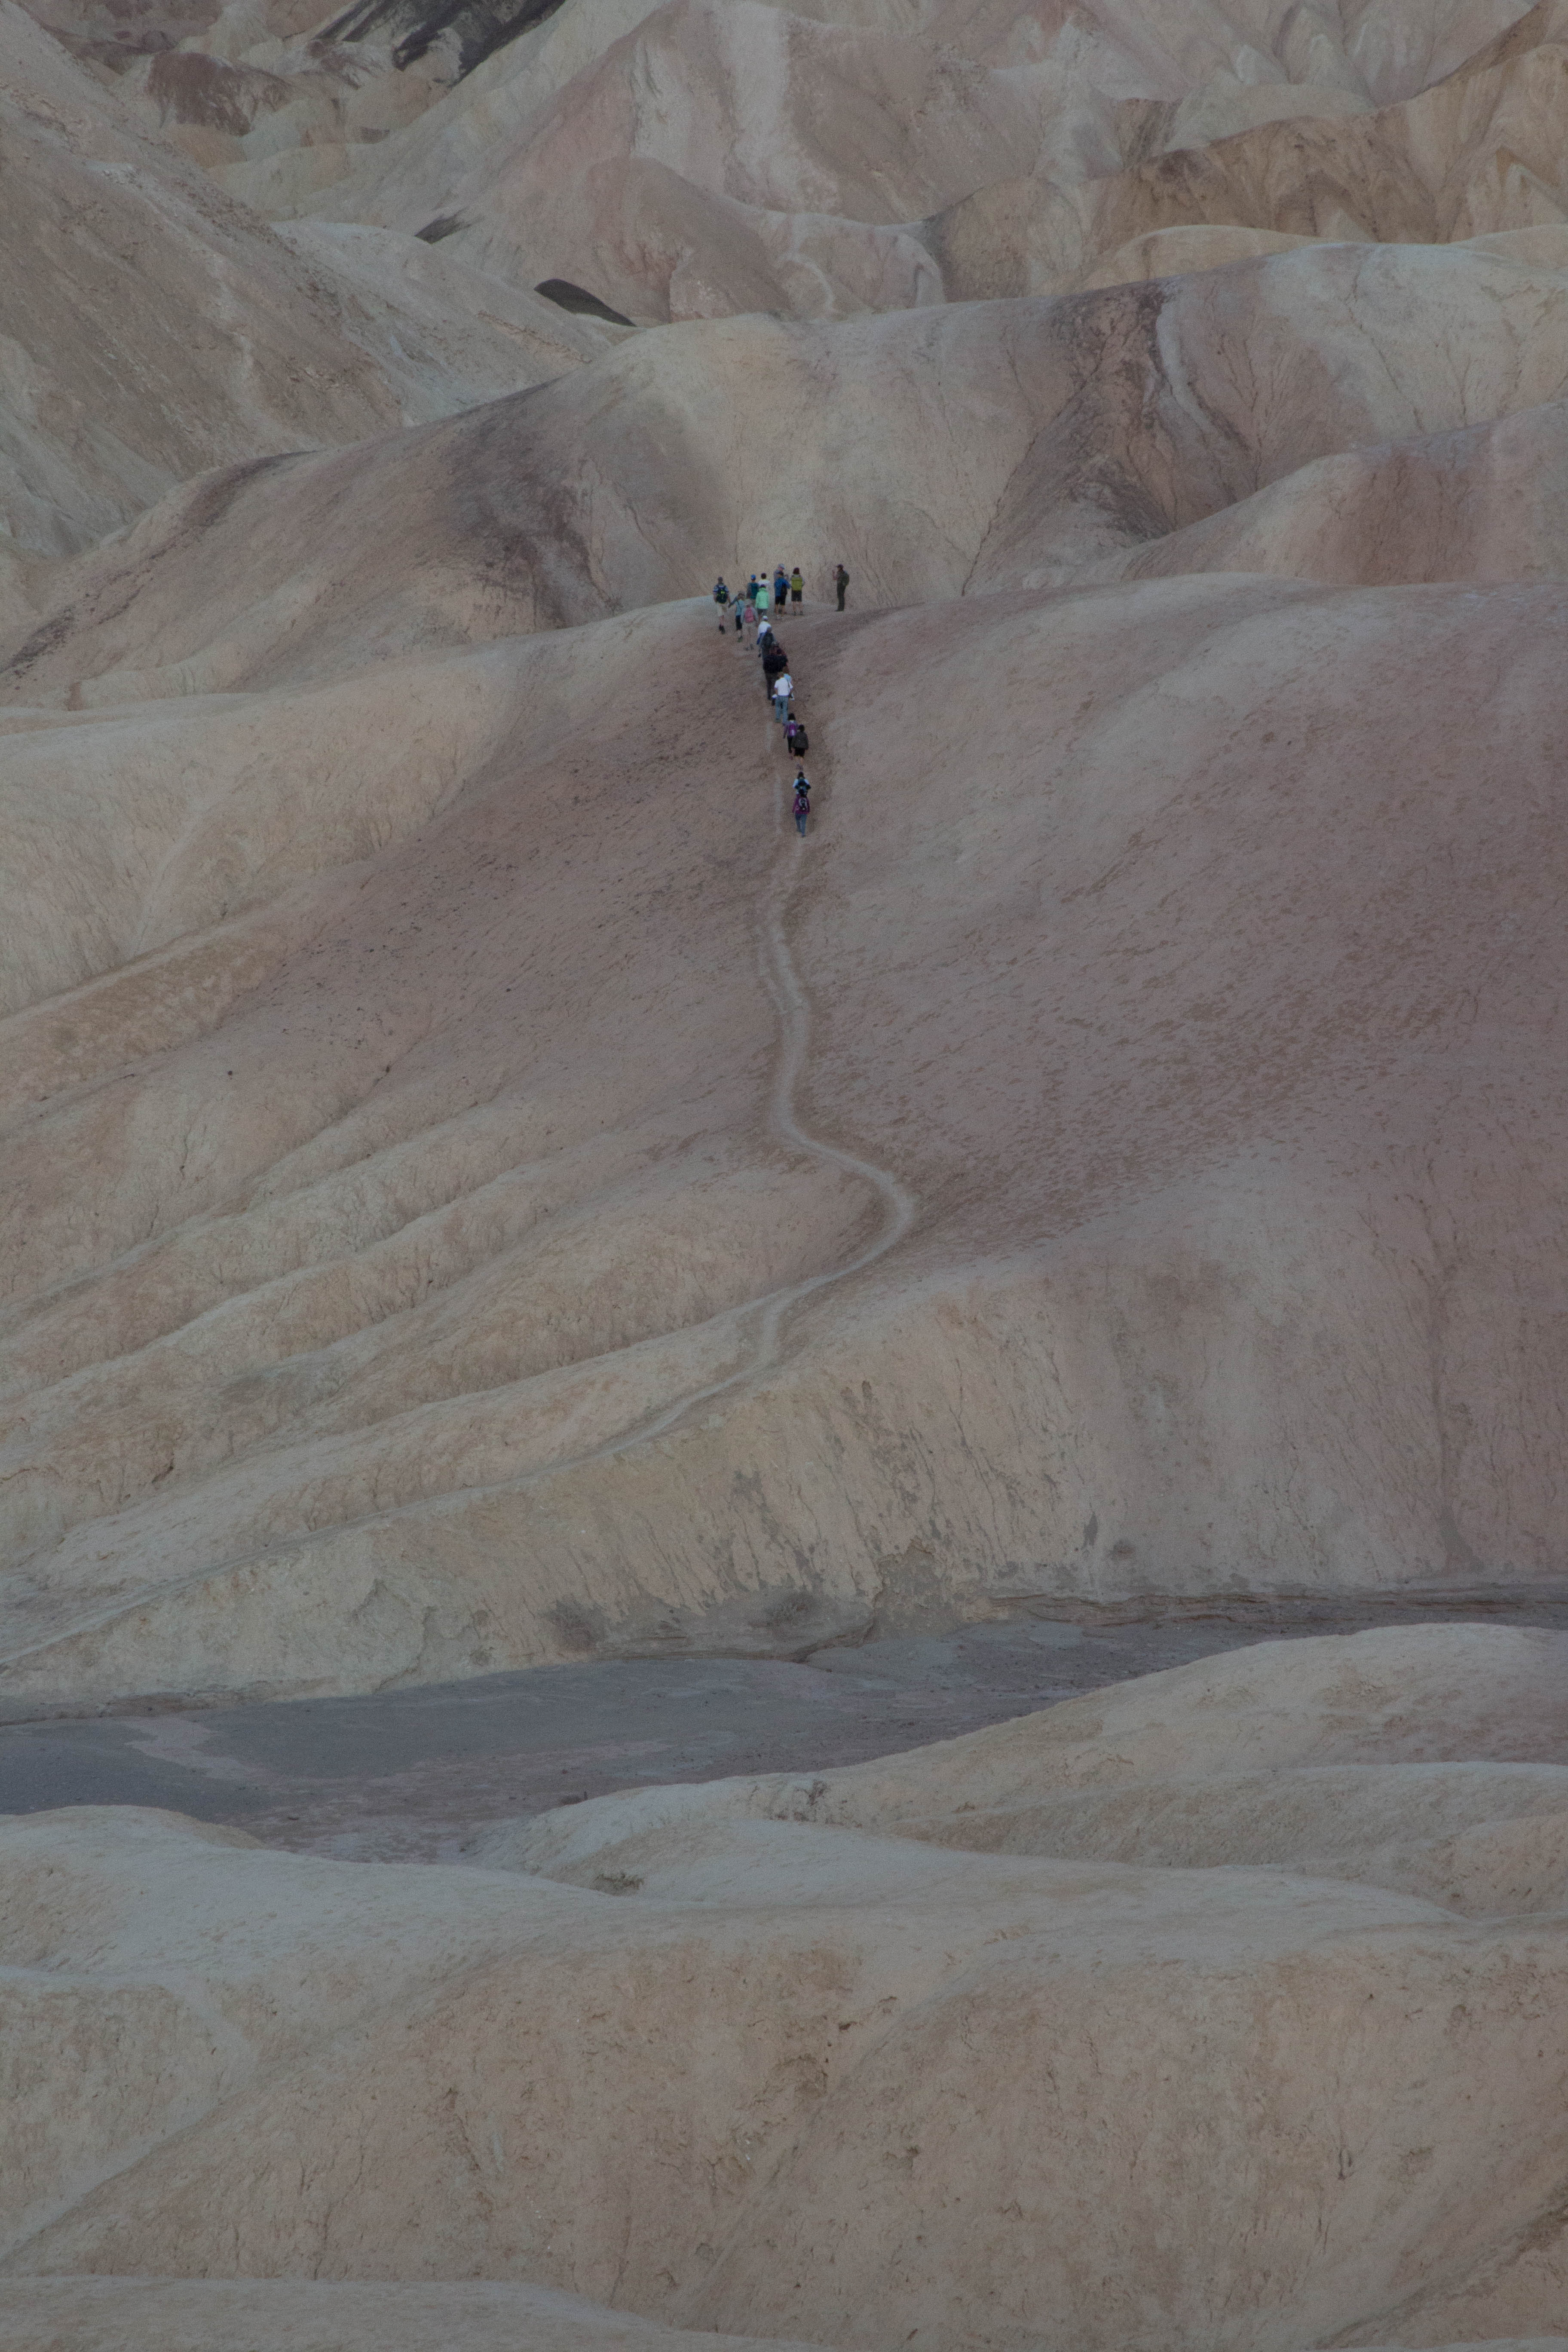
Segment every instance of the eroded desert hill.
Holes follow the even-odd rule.
[[[1563,1635],[1430,1628],[1247,1649],[876,1766],[615,1796],[486,1832],[464,1868],[375,1865],[289,1855],[168,1814],[87,1808],[8,1822],[0,1839],[5,1961],[24,2091],[8,2134],[0,2344],[183,2347],[528,2345],[538,2352],[726,2352],[740,2335],[878,2348],[921,2341],[1070,2352],[1298,2352],[1308,2346],[1512,2346],[1557,2322],[1566,2284],[1561,2201],[1565,1811]],[[68,2032],[84,2095],[62,2099],[53,2055]]]
[[[1563,220],[1563,19],[1560,0],[1379,0],[1372,5],[1184,1],[1134,13],[1094,5],[828,5],[787,10],[750,0],[568,0],[548,7],[364,5],[312,24],[298,5],[233,0],[127,31],[122,12],[90,0],[39,0],[38,12],[124,104],[238,196],[273,217],[355,222],[444,245],[463,263],[520,288],[565,279],[641,323],[764,310],[808,319],[991,294],[1044,292],[1132,274],[1147,236],[1183,226],[1223,259],[1290,237],[1440,241]]]
[[[1568,16],[1559,0],[821,0],[363,1],[328,18],[296,0],[0,0],[0,1709],[13,1720],[129,1708],[194,1772],[245,1774],[192,1711],[551,1666],[694,1653],[799,1659],[960,1621],[1243,1596],[1379,1594],[1397,1629],[1246,1648],[874,1764],[634,1790],[454,1836],[447,1866],[284,1852],[174,1814],[72,1803],[0,1822],[5,2131],[0,2137],[0,2352],[1328,2352],[1332,2346],[1568,2352],[1563,2191],[1564,1640],[1561,1632],[1415,1624],[1425,1601],[1527,1613],[1561,1571],[1567,1276],[1562,1060],[1568,602]],[[807,577],[786,635],[816,793],[803,838],[753,656],[706,593],[782,560]]]
[[[648,333],[547,385],[437,425],[205,477],[51,577],[53,606],[10,650],[12,1163],[7,1685],[18,1700],[140,1690],[356,1688],[658,1641],[769,1650],[865,1628],[910,1585],[962,1608],[1020,1589],[1082,1594],[1528,1581],[1555,1563],[1561,1265],[1558,1107],[1537,1079],[1559,986],[1561,521],[1550,495],[1568,364],[1568,278],[1492,249],[1326,247],[1095,295],[923,310],[826,328],[734,320]],[[775,832],[780,767],[750,654],[683,590],[807,516],[881,610],[790,623],[820,811],[805,853]]]

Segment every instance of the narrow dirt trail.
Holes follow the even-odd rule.
[[[850,1256],[771,1293],[744,1302],[716,1319],[734,1327],[738,1358],[722,1376],[649,1411],[608,1439],[501,1480],[452,1487],[407,1504],[331,1523],[205,1566],[190,1574],[116,1595],[111,1602],[17,1648],[0,1651],[0,1669],[22,1666],[62,1645],[109,1628],[151,1604],[160,1605],[281,1553],[308,1550],[354,1530],[448,1507],[456,1500],[500,1492],[516,1493],[620,1456],[680,1427],[715,1402],[764,1377],[784,1360],[786,1319],[807,1299],[861,1273],[890,1251],[910,1228],[919,1204],[893,1172],[841,1143],[813,1132],[802,1120],[797,1101],[810,1062],[812,1004],[789,942],[789,919],[813,855],[813,835],[798,836],[789,815],[789,763],[782,750],[782,731],[770,713],[763,717],[759,752],[771,777],[772,817],[777,842],[756,901],[754,932],[760,975],[777,1020],[777,1039],[766,1107],[766,1129],[785,1148],[867,1183],[882,1211],[873,1238]],[[749,665],[742,691],[755,694]],[[832,765],[819,754],[821,771]]]
[[[764,1308],[766,1360],[776,1360],[779,1323],[789,1308],[815,1292],[859,1273],[891,1249],[911,1227],[917,1206],[914,1197],[890,1171],[840,1144],[811,1133],[801,1122],[795,1102],[810,1051],[811,1003],[794,959],[787,934],[787,918],[811,854],[811,837],[793,834],[786,807],[789,761],[777,762],[775,743],[773,750],[774,820],[780,842],[759,910],[758,937],[764,983],[779,1018],[780,1045],[770,1097],[769,1124],[779,1139],[832,1167],[847,1171],[870,1184],[882,1203],[882,1221],[874,1239],[855,1255],[779,1293]]]
[[[770,713],[763,719],[763,750],[772,774],[773,817],[778,843],[758,900],[755,921],[760,972],[778,1021],[778,1044],[766,1114],[769,1129],[784,1145],[868,1182],[881,1203],[881,1220],[873,1239],[850,1257],[731,1311],[741,1328],[754,1326],[742,1361],[719,1380],[682,1396],[608,1441],[509,1483],[521,1486],[617,1455],[670,1432],[695,1412],[773,1370],[783,1360],[784,1319],[809,1297],[862,1272],[892,1249],[910,1228],[919,1203],[891,1171],[805,1128],[797,1111],[797,1097],[810,1055],[811,1003],[788,940],[788,917],[811,856],[810,840],[795,834],[786,809],[788,761],[781,758],[782,732]]]

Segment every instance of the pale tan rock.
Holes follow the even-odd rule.
[[[1517,24],[1419,94],[1352,118],[1279,119],[1205,145],[1163,152],[1168,115],[1160,109],[1149,119],[1150,160],[1130,157],[1130,168],[1088,175],[1037,170],[1011,180],[999,174],[932,221],[930,235],[950,299],[1027,295],[1101,281],[1110,258],[1152,232],[1201,225],[1330,240],[1450,243],[1500,232],[1558,226],[1568,216],[1568,184],[1562,175],[1563,113],[1568,99],[1563,43],[1568,25],[1556,0],[1543,0]]]
[[[566,312],[554,303],[469,268],[445,246],[433,247],[395,232],[328,222],[299,221],[279,224],[276,234],[335,301],[343,332],[375,362],[384,381],[397,391],[405,424],[423,423],[570,373],[625,341],[626,330]]]
[[[648,1851],[723,1821],[800,1822],[965,1846],[986,1852],[1047,1850],[996,1843],[1006,1833],[1049,1839],[1052,1804],[1064,1824],[1081,1819],[1086,1851],[1108,1860],[1137,1803],[1153,1824],[1162,1794],[1192,1803],[1191,1834],[1209,1842],[1203,1866],[1232,1860],[1229,1843],[1254,1835],[1273,1851],[1247,1857],[1318,1876],[1360,1878],[1357,1855],[1320,1874],[1314,1865],[1331,1853],[1344,1792],[1361,1775],[1373,1801],[1362,1819],[1370,1830],[1382,1805],[1391,1854],[1424,1841],[1433,1823],[1468,1825],[1476,1806],[1495,1804],[1490,1819],[1547,1817],[1568,1785],[1568,1697],[1562,1674],[1568,1637],[1542,1631],[1426,1626],[1253,1646],[1148,1676],[910,1754],[804,1779],[784,1774],[628,1792],[480,1832],[470,1851],[481,1868],[510,1867],[584,1883],[607,1854]],[[1244,1789],[1274,1790],[1279,1817],[1246,1827]],[[1557,1889],[1539,1907],[1563,1908]]]
[[[68,617],[22,656],[18,704],[9,731],[15,1302],[6,1335],[7,1694],[19,1705],[142,1690],[358,1688],[661,1640],[775,1651],[798,1603],[851,1632],[906,1582],[961,1609],[1007,1594],[1441,1585],[1549,1574],[1555,1556],[1553,1110],[1536,1082],[1540,1008],[1556,987],[1550,753],[1529,716],[1555,694],[1556,588],[1466,584],[1555,572],[1551,404],[1369,456],[1367,432],[1528,404],[1568,368],[1562,278],[1497,255],[1331,247],[1139,290],[805,330],[748,320],[645,337],[554,385],[425,432],[196,485],[70,575]],[[1458,573],[1442,593],[1191,576],[796,624],[832,858],[804,897],[777,856],[765,728],[750,665],[700,601],[515,638],[509,630],[689,585],[714,537],[741,555],[811,509],[869,593],[940,595],[1106,546],[1106,442],[1118,429],[1139,565],[1222,563],[1395,581]],[[705,461],[734,387],[794,370],[793,481],[765,414],[718,490]],[[808,1098],[771,1093],[779,922],[810,1007]],[[1148,1049],[1148,983],[1188,1042],[1176,1069]],[[1460,376],[1433,364],[1436,320],[1475,352]],[[1433,1400],[1431,1286],[1443,1294],[1443,1376]],[[987,918],[954,937],[951,875]],[[1485,1057],[1464,1045],[1479,989],[1489,1010]]]
[[[1317,240],[1270,230],[1226,226],[1193,226],[1152,230],[1135,237],[1099,262],[1085,277],[1081,290],[1088,291],[1125,283],[1135,283],[1225,267],[1235,261],[1296,250]]]
[[[0,2345],[5,2352],[427,2352],[437,2344],[446,2352],[754,2352],[758,2339],[678,2330],[533,2285],[484,2282],[443,2284],[289,2280],[12,2279],[0,2282]],[[1544,2341],[1495,2348],[1493,2352],[1558,2352]],[[757,2352],[810,2352],[774,2341]]]
[[[483,1838],[468,1869],[342,1864],[277,1853],[163,1814],[88,1808],[0,1824],[0,1911],[14,2049],[55,2052],[47,2097],[28,2096],[10,2137],[0,2342],[147,2342],[350,2346],[449,2324],[454,2342],[585,2345],[641,2323],[893,2347],[918,2332],[1098,2352],[1330,2339],[1381,2345],[1518,2339],[1553,2323],[1563,2288],[1556,2137],[1563,2092],[1561,1916],[1466,1917],[1329,1870],[1310,1832],[1325,1769],[1513,1781],[1542,1764],[1411,1765],[1410,1757],[1564,1754],[1564,1636],[1419,1627],[1342,1640],[1261,1645],[906,1757],[838,1772],[615,1796]],[[1294,1795],[1303,1844],[1263,1867],[1173,1868],[963,1849],[957,1840],[1064,1791],[1183,1781],[1191,1825],[1233,1822],[1239,1757]],[[114,2339],[97,2297],[130,2280]]]
[[[69,553],[116,531],[174,486],[216,465],[344,442],[455,410],[577,366],[616,337],[527,293],[496,286],[433,249],[384,234],[305,227],[292,247],[216,191],[208,176],[170,148],[149,138],[118,89],[103,89],[8,0],[0,15],[0,119],[6,126],[3,174],[8,231],[0,258],[0,524],[16,618],[37,605],[42,591],[25,572],[30,559]]]
[[[5,122],[3,314],[0,523],[25,550],[54,555],[91,544],[187,476],[232,458],[356,437],[396,423],[397,405],[365,355],[343,338],[330,307],[261,225],[236,213],[195,168],[145,142],[110,92],[100,89],[9,0],[0,16],[0,117]]]
[[[112,701],[331,675],[346,661],[594,619],[616,608],[703,591],[714,564],[750,568],[747,549],[783,537],[811,562],[815,587],[842,554],[866,600],[896,604],[995,585],[1047,585],[1111,552],[1159,540],[1331,452],[1494,420],[1558,397],[1568,373],[1568,287],[1559,276],[1484,252],[1321,246],[1148,289],[1118,288],[1074,302],[943,306],[804,332],[757,318],[626,341],[589,374],[569,373],[512,411],[497,404],[428,431],[183,490],[118,545],[89,558],[54,593],[73,621],[8,649],[7,697]],[[345,533],[363,555],[347,578],[339,555]],[[1452,336],[1468,351],[1462,371],[1443,358]],[[482,482],[486,525],[475,531],[474,487]],[[1373,577],[1390,576],[1381,541]]]
[[[755,0],[671,0],[528,118],[510,145],[488,144],[470,172],[436,195],[426,184],[374,215],[415,230],[437,213],[464,224],[449,239],[458,253],[490,273],[528,284],[553,277],[577,282],[639,321],[785,307],[804,316],[833,315],[852,304],[845,278],[826,274],[831,243],[821,234],[805,245],[821,283],[797,266],[793,284],[779,274],[818,217],[838,220],[838,238],[851,244],[851,223],[885,233],[953,201],[975,181],[1020,170],[1036,154],[1041,133],[1038,108],[1026,86],[901,35],[820,25]],[[911,286],[893,284],[876,307],[903,307],[916,298]],[[933,297],[941,289],[934,265],[921,253]]]
[[[192,0],[129,57],[106,0],[60,0],[62,47],[12,13],[0,25],[7,126],[3,937],[6,1302],[0,1318],[0,1703],[16,1715],[123,1699],[351,1691],[628,1651],[795,1655],[907,1621],[1217,1593],[1457,1595],[1560,1573],[1563,1353],[1561,781],[1568,289],[1563,8],[1178,0],[1162,9],[575,0],[463,78],[457,34],[405,70],[393,37],[321,47],[303,0]],[[484,1833],[459,1871],[317,1862],[163,1815],[90,1808],[0,1822],[6,2128],[0,2144],[0,2348],[85,2352],[984,2345],[997,2352],[1301,2352],[1305,2346],[1561,2347],[1568,1822],[1568,1635],[1410,1624],[1351,1640],[1267,1644],[868,1767],[627,1793]],[[801,845],[752,667],[704,592],[778,559],[805,565],[811,603],[786,624],[817,792]],[[659,331],[632,334],[540,297],[561,276]]]
[[[877,7],[859,0],[788,10],[755,0],[573,0],[468,70],[463,35],[434,16],[410,50],[397,47],[397,26],[311,28],[300,12],[234,0],[168,52],[143,58],[100,37],[109,21],[82,5],[61,31],[89,63],[113,56],[121,100],[244,202],[276,218],[306,213],[455,240],[459,257],[520,289],[565,278],[642,322],[768,310],[807,319],[1111,281],[1121,249],[1175,226],[1337,237],[1449,237],[1563,216],[1556,196],[1558,14],[1506,0],[1423,10],[1415,23],[1383,6],[1335,19],[1258,0],[1216,11],[1184,0],[1148,21],[1067,7],[1044,20],[1015,5]]]
[[[659,1640],[776,1652],[798,1605],[853,1632],[904,1586],[952,1609],[1015,1592],[1443,1585],[1552,1570],[1555,1124],[1533,1076],[1554,973],[1550,784],[1531,713],[1554,691],[1555,438],[1568,333],[1555,229],[1500,251],[1323,243],[1056,302],[935,306],[806,330],[753,318],[614,339],[400,231],[315,222],[289,228],[289,263],[404,415],[558,363],[571,373],[442,424],[197,478],[111,544],[24,584],[6,719],[15,1301],[7,1334],[8,1689],[18,1706],[141,1689],[350,1688]],[[994,165],[1017,136],[1147,142],[1216,77],[1342,93],[1430,132],[1428,181],[1551,64],[1551,7],[1460,70],[1475,11],[1431,19],[1420,42],[1371,14],[1334,42],[1268,8],[1094,38],[1053,115],[1042,96],[1073,47],[1003,8],[889,26],[866,7],[809,21],[747,5],[717,34],[702,9],[579,11],[525,37],[547,89],[531,114],[499,65],[477,93],[526,163],[532,121],[634,123],[658,171],[758,215],[815,173],[832,204],[889,213]],[[766,802],[739,797],[765,752],[753,684],[700,597],[716,562],[742,574],[767,548],[901,614],[805,623],[810,717],[825,720],[821,858],[799,898]],[[732,155],[723,110],[744,94],[759,136]],[[658,64],[674,95],[662,118],[637,78]],[[881,109],[817,104],[832,75]],[[59,58],[89,123],[103,94]]]
[[[804,318],[1104,282],[1111,253],[1153,229],[1221,223],[1314,236],[1429,236],[1427,183],[1440,212],[1468,201],[1491,207],[1481,227],[1546,217],[1557,145],[1552,12],[1515,5],[1354,12],[1353,23],[1273,5],[1164,8],[1135,19],[1068,7],[1044,18],[1011,5],[919,7],[724,5],[572,0],[546,26],[523,35],[311,201],[313,209],[416,231],[436,222],[485,268],[528,281],[561,275],[649,322],[764,308]],[[1441,96],[1407,121],[1405,104],[1472,64],[1496,35],[1504,95]],[[1383,186],[1396,171],[1405,184],[1395,201]],[[1296,125],[1319,143],[1298,152]]]
[[[1491,424],[1351,451],[1310,463],[1220,512],[1138,551],[1106,560],[1101,577],[1150,579],[1207,570],[1275,573],[1323,581],[1517,581],[1568,577],[1568,512],[1560,488],[1568,410],[1556,402]]]
[[[830,765],[819,780],[833,861],[797,904],[778,896],[765,723],[747,660],[690,606],[374,675],[468,762],[425,832],[318,881],[310,856],[363,857],[356,827],[388,754],[359,742],[362,691],[289,707],[331,714],[342,803],[324,796],[305,834],[291,798],[271,848],[258,821],[291,772],[268,698],[37,715],[8,742],[47,773],[100,728],[129,787],[142,761],[147,872],[163,873],[162,934],[118,974],[75,815],[47,835],[16,919],[82,977],[16,1024],[9,1687],[21,1699],[129,1690],[367,1686],[673,1637],[767,1651],[773,1605],[802,1595],[864,1624],[883,1591],[921,1577],[949,1606],[988,1595],[1416,1587],[1551,1574],[1554,1555],[1558,1142],[1538,1081],[1539,1004],[1558,953],[1549,749],[1521,723],[1555,679],[1558,590],[1330,591],[1254,578],[1153,583],[1037,601],[975,596],[839,631],[834,620],[795,627]],[[796,968],[812,996],[810,1105],[796,1118],[858,1166],[818,1155],[776,1121],[757,926],[787,906]],[[237,873],[226,807],[172,795],[170,745],[205,792],[248,777],[257,867]],[[854,1266],[763,1345],[762,1300]],[[1144,988],[1192,1039],[1176,1071],[1148,1055]],[[268,856],[295,879],[230,933],[216,887],[268,887]],[[680,730],[649,764],[645,688],[656,673]],[[410,756],[397,800],[417,824],[420,739],[401,720]],[[1443,1380],[1432,1402],[1431,1285],[1445,1299]],[[966,1003],[988,1009],[963,1055],[943,1052]],[[1278,885],[1281,793],[1292,810],[1289,899]],[[1483,992],[1484,1066],[1458,1049]],[[908,1232],[868,1168],[920,1202]],[[90,878],[73,914],[51,872]],[[1387,681],[1423,680],[1418,700],[1391,707]]]

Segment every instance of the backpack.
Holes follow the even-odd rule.
[[[809,739],[805,726],[797,720],[792,720],[787,730],[788,747],[792,755],[802,755],[809,750]]]

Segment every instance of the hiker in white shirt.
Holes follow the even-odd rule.
[[[786,669],[775,678],[773,685],[773,700],[775,716],[781,724],[787,722],[791,697],[793,692],[793,678]]]

